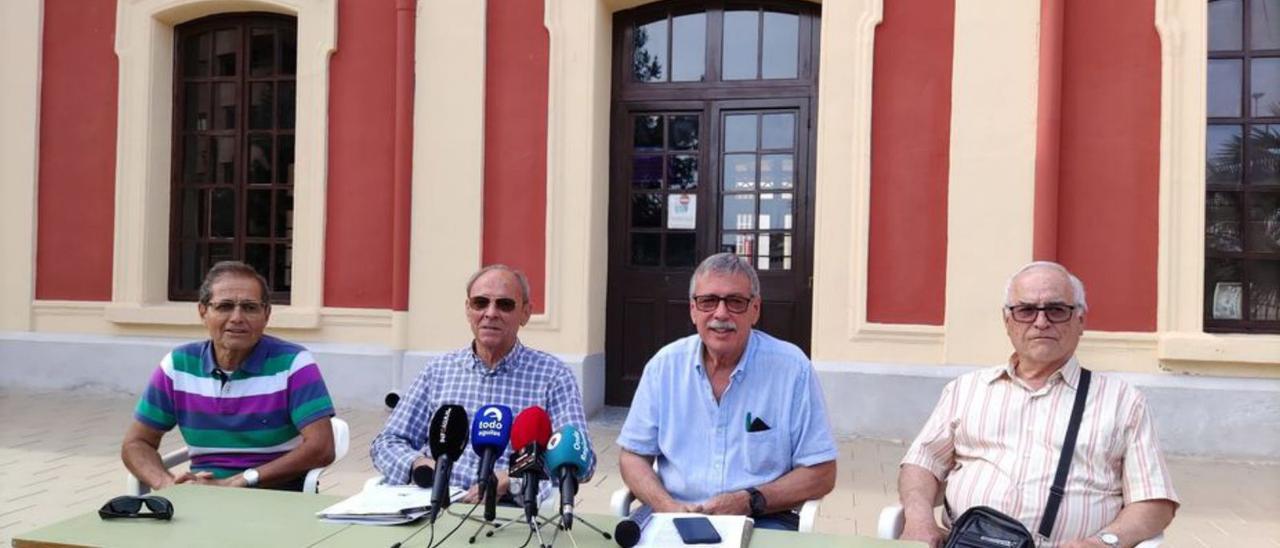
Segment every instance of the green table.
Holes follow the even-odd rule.
[[[339,501],[339,497],[274,491],[179,485],[158,493],[174,502],[176,516],[169,522],[150,520],[103,520],[93,511],[20,535],[13,539],[14,548],[58,546],[150,546],[244,548],[255,547],[386,547],[410,537],[404,548],[424,548],[430,535],[423,521],[397,526],[368,526],[324,523],[315,517],[316,512]],[[788,548],[881,547],[908,546],[900,542],[865,538],[758,530],[753,533],[751,546],[784,546]],[[468,521],[444,544],[451,547],[508,548],[520,545],[528,533],[527,527],[516,524],[491,537],[481,536],[473,546],[466,542],[480,524]],[[615,543],[576,523],[572,534],[578,547],[617,547]],[[436,523],[436,542],[459,522],[459,518],[445,514]],[[618,520],[615,516],[585,515],[592,523],[611,533]],[[562,531],[555,543],[556,548],[575,546]],[[499,508],[499,517],[519,516],[519,508]],[[555,529],[549,525],[543,529],[544,540],[550,541]],[[471,506],[458,504],[450,509],[464,511]]]

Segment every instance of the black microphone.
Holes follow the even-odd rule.
[[[652,510],[647,506],[642,506],[625,519],[619,522],[615,528],[614,539],[618,545],[624,548],[630,548],[638,544],[641,538],[644,527],[647,526],[652,516]]]
[[[428,489],[433,487],[434,471],[430,465],[422,465],[413,468],[411,472],[412,482],[420,488]]]
[[[458,405],[444,405],[437,409],[431,420],[428,433],[428,443],[432,456],[436,463],[435,477],[423,477],[427,482],[419,482],[420,470],[427,469],[420,474],[425,476],[431,472],[429,467],[420,467],[414,470],[414,482],[425,488],[430,483],[432,490],[432,503],[428,513],[428,520],[433,523],[440,510],[450,505],[449,487],[453,464],[461,455],[467,444],[469,422],[464,408]]]

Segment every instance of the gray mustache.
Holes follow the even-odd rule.
[[[736,324],[730,321],[712,320],[707,322],[707,327],[711,329],[719,329],[733,331],[737,330]]]

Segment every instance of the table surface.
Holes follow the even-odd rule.
[[[171,521],[140,519],[102,520],[96,511],[76,516],[15,537],[12,544],[16,548],[59,546],[147,546],[222,547],[245,548],[254,546],[389,547],[399,541],[406,548],[425,548],[431,533],[424,520],[397,526],[371,526],[326,523],[314,517],[316,512],[339,501],[340,497],[299,493],[186,485],[177,485],[158,493],[174,503],[175,513]],[[909,546],[901,542],[868,538],[758,530],[753,532],[751,546],[784,546],[788,548],[877,547]],[[481,535],[473,545],[467,542],[481,524],[470,521],[461,525],[443,546],[515,547],[524,542],[530,531],[526,526],[516,523],[491,537]],[[614,547],[615,543],[575,521],[571,539],[564,531],[555,540],[555,547]],[[437,520],[435,534],[438,543],[461,519],[446,513]],[[589,514],[584,516],[597,526],[612,534],[617,517]],[[499,508],[499,518],[519,515],[519,508]],[[550,542],[556,530],[549,526],[542,528],[544,542]],[[471,505],[455,504],[449,511],[467,511]]]

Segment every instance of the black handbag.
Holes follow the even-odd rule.
[[[1020,521],[987,506],[976,506],[970,508],[954,521],[945,548],[1032,548],[1036,546],[1035,538]],[[1090,381],[1091,373],[1082,367],[1074,402],[1058,466],[1038,531],[1040,538],[1049,539],[1063,495]]]

